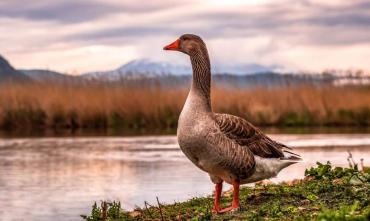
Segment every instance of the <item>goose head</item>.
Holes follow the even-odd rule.
[[[172,43],[168,45],[163,48],[164,50],[168,50],[179,51],[191,56],[200,52],[203,52],[206,48],[206,46],[202,39],[198,36],[193,34],[184,34],[178,39]]]

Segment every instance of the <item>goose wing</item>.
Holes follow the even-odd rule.
[[[214,165],[217,165],[217,168],[221,168],[229,172],[234,175],[239,179],[242,180],[250,176],[255,170],[255,159],[253,154],[250,149],[245,148],[234,141],[225,136],[221,131],[217,130],[216,131],[208,133],[206,137],[207,143],[215,147],[212,156],[209,160],[211,160]]]
[[[227,114],[214,114],[216,122],[220,129],[229,139],[233,140],[241,146],[246,147],[255,155],[265,158],[300,158],[300,156],[292,152],[290,148],[282,144],[271,139],[267,136],[263,134],[260,130],[244,119],[239,117]]]

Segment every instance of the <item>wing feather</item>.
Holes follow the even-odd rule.
[[[271,139],[267,136],[263,134],[260,130],[244,119],[239,117],[227,114],[214,114],[216,122],[222,132],[230,139],[234,141],[240,145],[246,147],[255,155],[266,158],[284,158],[284,152],[290,152],[291,148],[290,148],[285,145],[275,141]],[[299,155],[292,153],[292,154],[297,156],[299,159]]]
[[[218,157],[214,158],[214,163],[219,167],[229,171],[230,173],[235,175],[238,179],[242,180],[250,176],[255,170],[255,161],[253,153],[248,149],[244,148],[234,141],[230,139],[222,133],[218,132],[219,133],[209,133],[206,138],[207,142],[215,146],[214,150]]]

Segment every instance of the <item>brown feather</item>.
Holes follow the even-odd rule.
[[[253,174],[255,170],[255,160],[252,151],[241,146],[236,142],[232,140],[228,139],[228,137],[221,133],[209,133],[206,138],[207,142],[215,145],[216,146],[220,146],[225,148],[215,148],[214,153],[219,156],[217,162],[213,162],[219,166],[219,167],[229,171],[229,172],[237,177],[237,179],[242,180],[247,178]]]
[[[244,119],[239,117],[227,114],[222,114],[214,113],[215,120],[218,125],[220,129],[228,138],[233,140],[240,145],[245,147],[249,149],[255,155],[266,158],[280,158],[284,157],[283,149],[292,149],[282,144],[274,141],[270,138],[262,133],[260,130]]]

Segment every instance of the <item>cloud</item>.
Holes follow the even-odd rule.
[[[157,22],[151,22],[150,19],[143,23],[125,24],[115,27],[102,28],[98,30],[93,30],[83,33],[77,33],[68,37],[69,40],[97,41],[102,40],[122,38],[123,40],[131,38],[159,37],[165,35],[172,35],[187,32],[199,33],[203,36],[209,39],[218,38],[249,37],[261,35],[270,35],[286,37],[296,36],[296,41],[302,43],[308,42],[314,44],[346,44],[366,42],[370,39],[370,13],[366,12],[370,9],[370,4],[362,2],[348,6],[325,6],[299,3],[298,6],[293,5],[270,5],[256,9],[243,8],[239,9],[218,11],[211,10],[193,11],[189,10],[186,14],[175,11]]]
[[[132,1],[110,1],[82,0],[63,0],[59,1],[39,0],[31,2],[24,0],[5,0],[0,3],[0,17],[18,18],[43,21],[53,21],[61,23],[75,23],[92,20],[103,17],[119,13],[144,13],[170,7],[177,4],[167,2],[167,4],[161,4],[158,0],[143,4],[133,4]]]
[[[51,66],[64,71],[77,69],[83,71],[92,71],[96,69],[109,69],[108,64],[113,68],[128,60],[142,57],[187,62],[181,55],[173,55],[169,56],[161,51],[162,45],[185,33],[195,33],[203,37],[210,49],[214,62],[249,62],[317,70],[328,68],[357,66],[361,68],[370,69],[370,64],[362,57],[368,55],[370,50],[370,2],[363,0],[346,1],[342,0],[333,0],[324,2],[316,0],[238,1],[201,1],[194,0],[184,1],[156,0],[140,4],[135,1],[123,0],[72,0],[52,1],[40,0],[30,3],[24,0],[5,0],[0,2],[0,47],[15,60],[18,66]],[[309,58],[321,56],[332,58],[315,63]],[[94,48],[102,49],[95,53],[89,53]],[[93,64],[86,67],[86,60]],[[342,58],[351,57],[347,62]],[[56,58],[61,54],[61,62]],[[120,50],[129,50],[126,54]],[[113,66],[112,60],[118,63]],[[27,55],[32,59],[24,59]],[[349,63],[358,59],[357,63]],[[342,56],[333,56],[337,53]]]

